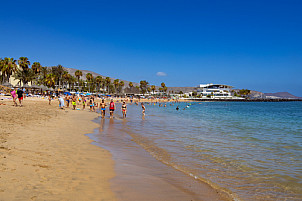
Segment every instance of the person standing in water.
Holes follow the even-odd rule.
[[[125,101],[124,101],[121,108],[122,109],[123,117],[124,118],[126,118],[127,109],[127,105],[126,105]]]
[[[142,109],[142,114],[145,115],[145,107],[143,103],[141,103]]]
[[[102,118],[105,118],[106,104],[103,98],[102,101],[100,105]]]
[[[115,105],[113,101],[113,100],[112,98],[109,106],[110,114],[110,118],[113,118],[113,114],[115,109]]]

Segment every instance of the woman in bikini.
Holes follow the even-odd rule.
[[[121,108],[122,109],[123,117],[124,118],[126,118],[127,109],[127,105],[126,105],[125,101],[124,101]]]

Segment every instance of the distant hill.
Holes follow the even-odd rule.
[[[298,97],[291,94],[287,92],[278,92],[276,93],[263,93],[265,94],[267,98],[273,98],[278,99],[276,98],[289,99],[302,99],[302,97]]]

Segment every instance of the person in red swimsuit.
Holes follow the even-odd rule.
[[[109,106],[110,114],[110,118],[113,118],[113,113],[115,109],[115,104],[114,103],[112,98]]]

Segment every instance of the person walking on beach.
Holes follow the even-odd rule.
[[[85,108],[86,101],[85,96],[84,98],[81,94],[83,107],[82,109],[84,110]]]
[[[125,101],[124,101],[121,108],[122,109],[123,117],[124,118],[126,118],[127,109],[127,105],[126,105]]]
[[[92,99],[92,109],[94,113],[95,111],[95,104],[96,106],[95,100],[93,95],[91,99]]]
[[[105,118],[106,104],[103,98],[102,101],[100,104],[102,118]]]
[[[51,100],[52,98],[50,94],[49,94],[48,98],[49,102],[49,105],[51,105]]]
[[[113,100],[112,98],[109,106],[110,114],[110,118],[113,118],[113,114],[115,109],[115,105],[113,101]]]
[[[16,100],[17,96],[16,92],[13,87],[12,89],[11,87],[11,93],[13,100],[14,106],[17,106]]]
[[[145,108],[144,103],[141,103],[142,109],[142,114],[145,115]]]
[[[58,95],[59,107],[60,109],[64,109],[64,105],[65,106],[63,97],[59,96]]]
[[[22,105],[23,97],[23,93],[24,93],[22,89],[21,91],[20,87],[17,91],[18,99],[20,104],[20,108]]]
[[[76,108],[76,98],[74,94],[73,94],[72,98],[72,102],[73,110],[77,109]]]
[[[67,106],[65,107],[69,108],[70,98],[68,94],[67,95],[65,98],[66,102],[67,102]]]

